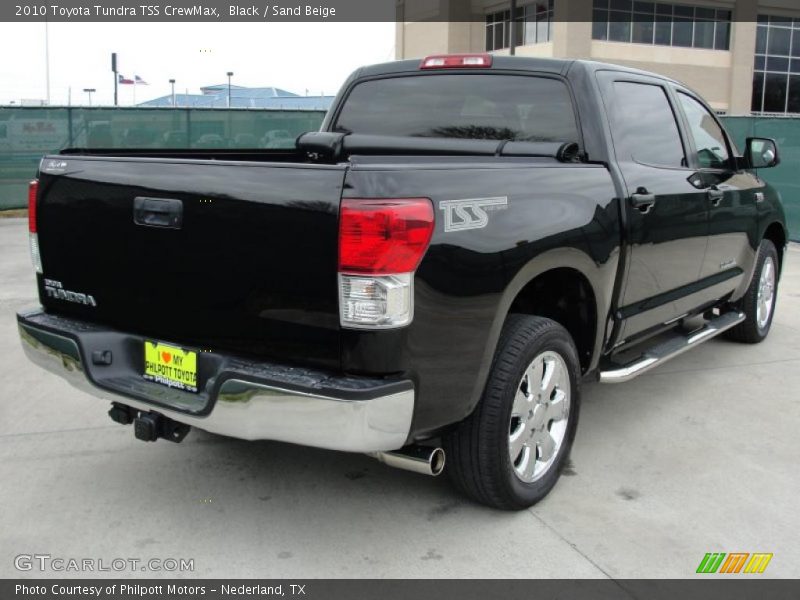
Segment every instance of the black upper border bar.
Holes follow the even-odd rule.
[[[305,2],[293,0],[167,0],[10,0],[0,3],[0,21],[11,22],[260,22],[413,22],[425,21],[485,23],[487,9],[494,11],[512,8],[512,0],[501,2],[485,0],[312,0]],[[644,6],[659,3],[648,0],[514,0],[513,4],[520,7],[538,3],[546,9],[550,1],[554,4],[551,20],[557,22],[591,22],[594,2],[612,3],[615,11],[639,12]],[[732,21],[755,21],[758,11],[756,0],[663,0],[660,4],[677,4],[705,8],[730,9]],[[786,10],[773,9],[766,11],[777,16],[799,17]]]

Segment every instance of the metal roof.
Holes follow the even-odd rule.
[[[230,108],[259,108],[293,110],[316,110],[327,111],[335,96],[301,96],[280,88],[270,87],[249,88],[238,86],[231,86]],[[226,83],[212,86],[203,86],[200,94],[175,93],[175,105],[179,107],[202,108],[228,108],[228,87]],[[136,104],[141,107],[173,107],[173,95],[167,95]]]
[[[230,87],[232,94],[240,95],[245,94],[270,97],[277,96],[286,96],[293,97],[298,95],[292,92],[280,88],[272,87],[256,87],[252,88],[232,85]],[[200,88],[202,94],[227,94],[228,84],[215,84],[217,85],[204,86]]]
[[[243,97],[231,96],[230,108],[261,108],[291,110],[314,110],[327,111],[332,103],[334,96],[282,97]],[[197,95],[175,94],[175,107],[204,108],[228,108],[227,95]],[[140,107],[173,107],[172,96],[168,95],[137,104]]]

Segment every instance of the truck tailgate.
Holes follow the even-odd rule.
[[[59,157],[58,173],[41,172],[37,220],[44,275],[38,278],[40,297],[47,311],[107,325],[120,330],[203,349],[223,350],[332,367],[339,367],[339,328],[337,298],[337,221],[345,167],[302,164],[71,156]],[[90,301],[75,301],[76,296],[52,291],[60,289],[92,297]]]

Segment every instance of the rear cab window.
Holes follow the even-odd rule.
[[[561,80],[538,76],[529,76],[461,73],[405,76],[363,81],[355,85],[345,100],[333,127],[337,132],[392,136],[449,138],[538,142],[581,142],[572,99],[566,84]]]

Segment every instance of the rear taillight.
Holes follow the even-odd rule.
[[[414,272],[428,246],[433,229],[433,212],[430,200],[423,198],[410,199],[390,199],[384,200],[346,199],[342,201],[339,234],[339,271],[345,273],[390,274]]]
[[[42,264],[38,241],[37,210],[38,180],[34,180],[29,183],[28,196],[28,211],[29,241],[30,251],[33,265],[37,273],[43,273]]]
[[[29,183],[28,194],[28,215],[29,233],[37,233],[36,202],[38,191],[38,180],[34,180]]]
[[[360,328],[393,328],[408,324],[413,319],[413,275],[429,245],[434,225],[432,202],[426,198],[408,199],[344,199],[341,204],[339,235],[339,283],[340,321],[343,327]]]
[[[440,55],[430,56],[423,59],[420,65],[420,69],[439,69],[462,68],[487,68],[492,66],[492,56],[489,54],[455,54],[451,55]]]

